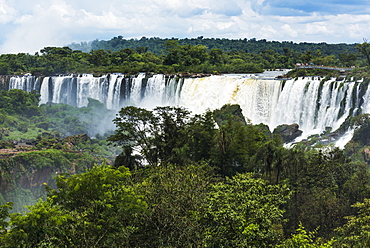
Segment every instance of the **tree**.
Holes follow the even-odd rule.
[[[362,44],[358,44],[356,45],[356,49],[365,57],[368,65],[370,66],[370,45],[367,41],[367,39],[364,39],[364,42]]]
[[[263,174],[268,178],[269,182],[274,183],[278,185],[281,174],[285,168],[284,160],[285,158],[286,149],[281,145],[281,141],[279,142],[272,139],[266,142],[265,142],[259,147],[255,153],[253,153],[252,162],[255,167],[255,171],[261,172]]]
[[[167,51],[167,55],[163,63],[167,65],[172,65],[176,64],[182,66],[181,68],[185,69],[186,67],[199,65],[203,63],[208,60],[209,56],[207,52],[207,47],[203,45],[198,45],[200,44],[194,46],[190,45],[186,45],[180,46],[176,40],[169,40],[163,45],[166,47],[165,51]]]
[[[145,195],[144,199],[148,204],[148,211],[138,219],[138,228],[134,234],[130,238],[131,242],[130,247],[203,247],[202,244],[204,237],[204,226],[200,219],[203,211],[201,206],[207,203],[207,193],[211,184],[213,174],[211,168],[205,164],[178,166],[171,165],[167,165],[159,167],[153,167],[136,171],[134,177],[139,178],[138,187],[138,191]]]
[[[9,63],[5,62],[0,62],[0,75],[8,75],[9,73],[10,66]]]
[[[250,158],[248,151],[249,145],[254,145],[254,142],[249,143],[251,136],[248,135],[246,126],[240,122],[233,122],[230,118],[226,124],[220,127],[217,131],[215,137],[214,143],[214,147],[212,150],[212,158],[211,163],[218,169],[220,174],[226,176],[231,176],[238,172],[244,172]]]
[[[144,109],[130,106],[124,108],[119,112],[119,116],[114,121],[117,127],[116,133],[107,139],[123,147],[125,152],[130,151],[134,151],[141,156],[150,165],[157,165],[165,163],[180,165],[184,165],[192,161],[209,157],[209,150],[205,152],[204,148],[200,147],[200,143],[208,143],[204,139],[208,139],[209,144],[212,140],[212,135],[214,123],[210,116],[191,116],[189,111],[183,108],[173,107],[158,107],[151,111]],[[199,151],[204,151],[204,154],[200,154]],[[201,129],[206,126],[206,130]]]
[[[251,173],[245,174],[238,174],[231,178],[227,178],[225,183],[217,183],[213,185],[206,200],[204,221],[206,226],[205,243],[206,247],[269,247],[277,243],[282,237],[282,229],[283,215],[284,211],[280,207],[289,197],[290,191],[286,185],[268,185],[266,181],[254,177]]]
[[[222,64],[224,63],[223,52],[221,49],[211,49],[209,53],[210,61],[211,64],[214,65]]]
[[[7,91],[0,91],[0,108],[4,110],[9,114],[15,114],[24,115],[28,117],[31,117],[35,115],[40,115],[41,111],[38,107],[39,97],[40,95],[33,92],[29,93],[18,89],[14,89]]]
[[[303,63],[310,63],[312,58],[315,56],[312,55],[312,51],[306,51],[305,53],[301,54],[300,59]]]
[[[337,227],[343,225],[343,217],[349,213],[351,204],[349,194],[357,191],[348,185],[354,172],[355,168],[339,149],[325,150],[301,153],[297,151],[289,151],[283,162],[287,165],[287,170],[285,170],[283,179],[288,179],[294,193],[291,200],[287,205],[287,211],[286,216],[288,220],[286,230],[293,231],[298,227],[298,223],[302,223],[308,231],[312,231],[319,227],[317,231],[319,236],[326,237],[332,236],[332,231]]]
[[[354,66],[356,62],[357,57],[356,54],[349,54],[348,51],[345,51],[345,52],[338,54],[340,64],[342,65],[340,66],[345,66],[349,67],[350,66]]]
[[[158,162],[163,163],[170,163],[179,165],[183,165],[187,162],[187,158],[186,143],[188,142],[189,134],[190,112],[183,108],[175,107],[157,107],[153,112],[155,116],[158,121],[154,140],[154,144],[158,153]]]
[[[335,230],[340,234],[340,238],[338,238],[338,247],[348,247],[355,248],[366,247],[370,247],[370,199],[366,199],[362,202],[358,202],[351,206],[358,210],[357,215],[352,216],[348,216],[345,218],[349,221],[341,227],[340,227]]]
[[[292,234],[292,237],[283,241],[282,244],[277,245],[276,248],[295,248],[299,247],[310,248],[329,248],[333,247],[333,243],[336,242],[334,238],[326,242],[320,238],[316,238],[317,231],[312,231],[310,232],[305,230],[305,228],[300,224],[298,229],[297,229],[295,234]]]
[[[214,147],[214,138],[217,132],[216,126],[213,113],[208,111],[202,115],[195,115],[190,121],[188,131],[189,137],[187,141],[186,145],[188,149],[188,153],[184,155],[190,160],[187,160],[193,162],[206,161],[210,161],[212,157],[212,151]]]
[[[129,235],[135,230],[132,220],[138,215],[146,211],[147,205],[141,196],[137,195],[129,182],[130,174],[127,168],[122,167],[114,169],[104,164],[100,166],[95,166],[85,173],[74,175],[62,175],[57,178],[57,190],[47,187],[48,195],[46,201],[40,201],[29,209],[30,211],[24,215],[18,214],[11,214],[10,229],[3,238],[4,243],[10,247],[18,246],[25,247],[38,247],[45,245],[56,247],[117,247],[127,244]]]
[[[124,148],[126,147],[130,147],[145,158],[150,165],[153,165],[157,163],[157,156],[154,145],[152,141],[154,137],[155,131],[155,126],[157,121],[155,117],[151,111],[142,108],[138,108],[131,106],[129,106],[124,108],[119,111],[119,117],[113,120],[113,121],[117,127],[115,134],[108,137],[108,141],[114,142]]]
[[[96,66],[106,66],[110,64],[111,63],[110,58],[110,54],[105,51],[100,49],[101,50],[93,50],[90,52],[90,56],[88,59],[90,63]]]
[[[46,47],[40,50],[40,52],[44,55],[62,55],[64,56],[72,54],[72,49],[68,47],[61,47],[63,48],[57,47]]]
[[[231,176],[238,172],[255,172],[259,170],[258,165],[260,164],[251,162],[251,160],[255,155],[262,145],[270,139],[269,135],[272,135],[267,127],[267,131],[264,126],[255,126],[245,120],[239,105],[225,105],[219,110],[215,110],[214,115],[219,127],[215,133],[214,144],[212,151],[211,164],[218,168],[220,174],[227,176]]]
[[[0,237],[5,234],[7,233],[8,223],[6,220],[9,216],[9,212],[12,208],[13,204],[14,203],[8,202],[0,206]],[[1,237],[0,239],[0,245],[1,243]]]

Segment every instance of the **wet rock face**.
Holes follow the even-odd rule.
[[[284,124],[276,127],[273,132],[275,134],[279,134],[281,137],[284,143],[287,143],[292,141],[296,138],[302,135],[303,131],[299,130],[299,125],[297,124],[292,124],[290,125]]]
[[[243,114],[242,115],[242,110],[239,104],[226,104],[220,109],[214,111],[214,118],[218,125],[221,126],[226,124],[229,117],[230,118],[234,121],[240,122],[244,124],[245,125],[247,125],[247,123]]]
[[[0,90],[8,90],[9,88],[9,81],[11,77],[10,75],[0,75]]]
[[[361,145],[362,146],[369,146],[370,144],[370,123],[366,122],[368,123],[365,123],[356,129],[352,138],[353,141]]]

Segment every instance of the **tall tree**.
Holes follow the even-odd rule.
[[[127,168],[121,167],[116,169],[103,165],[94,167],[86,173],[71,176],[67,175],[62,175],[57,178],[57,191],[47,187],[48,195],[45,201],[40,200],[37,204],[31,207],[28,212],[23,215],[19,214],[12,214],[10,218],[10,230],[1,237],[2,247],[40,247],[44,246],[51,247],[117,247],[126,246],[129,236],[135,229],[132,221],[135,216],[146,211],[147,205],[141,196],[137,195],[129,183],[130,174]]]
[[[232,178],[226,180],[226,183],[218,183],[213,185],[208,197],[205,211],[206,233],[205,241],[206,247],[269,247],[277,243],[282,237],[282,232],[281,225],[283,221],[283,215],[284,211],[280,207],[289,197],[290,191],[286,185],[268,185],[266,181],[255,177],[251,174],[237,174]]]
[[[370,66],[370,45],[367,41],[367,39],[364,39],[364,42],[361,44],[357,44],[356,47],[359,52],[364,56],[365,56],[366,60],[368,65]]]
[[[346,224],[336,230],[340,234],[340,238],[339,238],[337,243],[339,247],[348,247],[355,248],[366,247],[370,247],[370,199],[366,199],[362,202],[359,202],[353,205],[352,207],[356,208],[358,212],[357,215],[347,216],[346,219],[348,220]]]
[[[189,111],[183,108],[173,107],[158,107],[151,111],[130,106],[121,110],[118,117],[114,121],[117,127],[116,133],[108,138],[109,141],[114,142],[124,148],[126,152],[132,150],[136,150],[149,165],[157,165],[165,163],[183,165],[196,160],[209,157],[209,151],[206,151],[199,145],[212,142],[212,132],[214,129],[214,123],[209,114],[204,116],[191,116]],[[206,152],[202,155],[200,151]],[[201,129],[205,126],[206,130]]]
[[[138,219],[138,228],[130,239],[131,242],[130,247],[203,247],[202,243],[204,238],[204,225],[200,220],[202,213],[202,206],[207,203],[207,193],[209,190],[213,174],[210,167],[204,164],[195,166],[195,165],[180,166],[168,165],[135,171],[135,177],[140,179],[138,186],[138,191],[145,195],[144,199],[148,204],[148,211]]]

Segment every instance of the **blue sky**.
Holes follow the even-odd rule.
[[[237,39],[252,38],[282,41],[306,42],[349,43],[361,43],[364,38],[370,40],[370,0],[314,0],[308,1],[300,0],[148,0],[11,0],[0,0],[0,53],[11,53],[26,52],[32,54],[47,46],[63,46],[73,42],[90,41],[95,39],[107,40],[115,36],[121,35],[126,38],[156,37],[167,38],[175,37],[179,38],[203,36],[209,38],[224,38]]]

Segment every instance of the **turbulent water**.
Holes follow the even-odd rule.
[[[326,127],[330,127],[334,130],[338,128],[348,116],[357,114],[370,112],[370,91],[367,84],[362,82],[349,82],[339,81],[335,79],[327,80],[317,77],[309,77],[285,80],[275,80],[266,75],[262,78],[254,75],[224,75],[199,78],[167,78],[163,75],[156,75],[148,77],[144,74],[140,74],[136,77],[126,77],[121,74],[111,74],[99,77],[94,77],[90,75],[36,78],[32,76],[14,77],[10,80],[10,89],[35,90],[41,94],[40,104],[51,102],[56,103],[64,103],[75,106],[82,107],[86,106],[89,98],[97,99],[105,104],[107,108],[117,110],[124,106],[131,105],[148,108],[167,105],[186,107],[194,113],[203,113],[208,109],[213,110],[221,107],[225,104],[239,104],[243,111],[244,116],[256,124],[265,123],[273,130],[277,125],[298,123],[305,135],[322,132]]]

